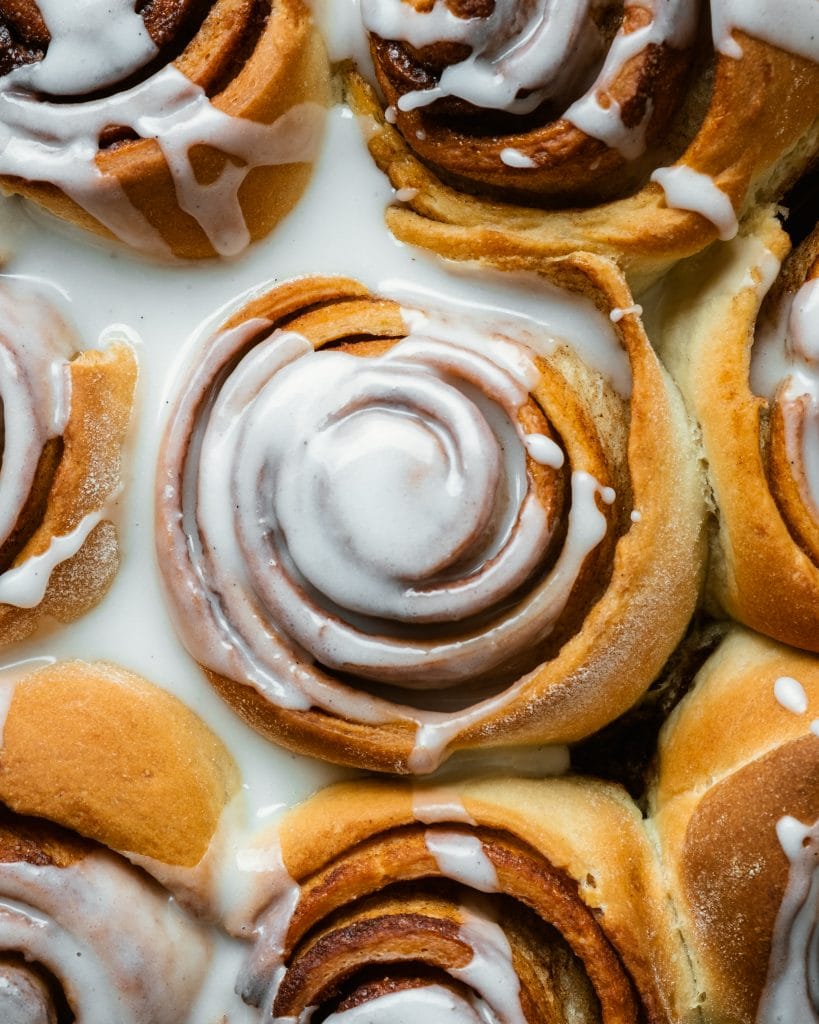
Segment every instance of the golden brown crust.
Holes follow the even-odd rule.
[[[455,784],[445,790],[445,802],[461,807],[475,822],[465,826],[456,811],[454,821],[420,826],[413,810],[412,788],[367,781],[332,786],[288,814],[278,826],[284,865],[301,886],[300,898],[286,933],[286,974],[275,1004],[277,1012],[295,1013],[306,1002],[338,999],[340,979],[346,992],[364,963],[383,963],[367,975],[377,988],[405,976],[399,964],[406,964],[414,985],[437,983],[470,959],[460,927],[466,919],[464,909],[485,898],[507,936],[521,984],[521,1001],[527,1020],[570,1020],[570,1001],[585,1000],[584,986],[591,984],[606,1021],[668,1021],[681,1019],[692,996],[685,961],[666,916],[657,867],[635,807],[617,786],[574,779],[539,781],[497,779]],[[478,841],[495,870],[503,897],[471,893],[467,882],[442,881],[442,869],[427,845],[426,836],[454,832]]]
[[[752,392],[750,377],[752,351],[764,293],[762,275],[771,258],[783,260],[790,249],[788,239],[772,215],[756,217],[736,241],[712,250],[672,274],[665,285],[662,320],[655,335],[665,361],[678,381],[691,411],[700,424],[708,475],[716,507],[709,586],[715,601],[734,618],[781,641],[819,652],[819,553],[810,548],[811,527],[819,531],[819,525],[800,497],[794,494],[795,472],[766,426],[774,404]],[[816,236],[788,261],[770,300],[785,291],[793,293],[809,271],[819,243]]]
[[[225,807],[238,789],[237,769],[222,744],[195,714],[178,700],[134,674],[108,663],[61,662],[25,677],[14,685],[0,749],[0,799],[15,811],[52,820],[119,851],[153,859],[168,865],[195,866],[204,856]]]
[[[369,86],[353,73],[347,85],[352,106],[371,121],[370,152],[396,188],[418,190],[405,205],[388,209],[387,222],[395,234],[404,241],[430,248],[449,258],[470,259],[479,251],[487,260],[503,268],[510,257],[521,257],[531,269],[537,269],[546,258],[580,249],[613,257],[619,262],[633,287],[638,291],[679,260],[702,250],[717,237],[717,228],[700,214],[668,207],[660,184],[649,182],[629,196],[582,209],[539,209],[469,196],[445,184],[413,154],[394,127],[385,122],[382,106]],[[718,55],[709,105],[691,143],[676,162],[711,177],[722,192],[728,195],[740,219],[757,203],[777,199],[808,165],[819,147],[819,68],[809,61],[784,52],[758,40],[736,33],[744,55],[739,59]]]
[[[653,795],[654,817],[674,901],[692,957],[706,1019],[741,1024],[754,1020],[768,972],[774,926],[788,879],[789,865],[776,834],[777,821],[787,814],[811,825],[819,816],[819,741],[808,728],[819,707],[819,660],[736,628],[700,672],[694,690],[671,716],[660,739],[658,778]],[[783,708],[774,697],[774,682],[783,675],[798,680],[808,697],[808,713],[800,715]]]
[[[113,581],[120,562],[116,528],[104,515],[107,503],[115,497],[121,485],[121,455],[130,419],[138,371],[134,351],[127,343],[114,343],[104,350],[82,352],[69,364],[70,388],[70,413],[59,442],[49,442],[44,451],[50,465],[45,469],[42,456],[33,490],[37,497],[23,510],[17,532],[26,538],[24,544],[17,543],[15,555],[8,568],[16,568],[47,551],[54,538],[66,536],[79,527],[85,517],[98,512],[104,513],[76,554],[54,567],[42,601],[32,609],[0,603],[0,646],[16,642],[33,632],[42,618],[49,616],[65,623],[73,621],[98,603]]]
[[[260,24],[255,5],[247,0],[214,0],[198,30],[174,63],[184,75],[207,91],[215,108],[231,116],[271,124],[301,102],[327,105],[329,91],[326,55],[303,0],[277,0]],[[125,139],[100,151],[95,160],[100,171],[116,179],[130,202],[160,235],[175,257],[194,259],[213,257],[216,252],[198,221],[179,206],[173,179],[158,143],[150,139]],[[308,182],[312,167],[307,161],[251,168],[239,190],[239,201],[252,241],[264,237],[297,202]],[[6,177],[0,180],[5,190],[31,199],[57,216],[110,239],[113,233],[54,184]],[[214,147],[198,145],[190,158],[197,181],[215,181],[228,159]],[[245,55],[248,34],[257,37],[250,53]]]
[[[684,633],[697,599],[702,579],[702,487],[691,431],[677,394],[656,359],[636,317],[627,314],[614,327],[631,363],[634,393],[629,403],[610,397],[604,402],[590,372],[565,355],[539,361],[542,378],[531,392],[565,448],[571,469],[583,469],[616,490],[618,502],[609,512],[608,551],[605,542],[589,560],[576,586],[576,593],[539,661],[518,668],[518,688],[502,705],[476,722],[462,725],[447,748],[574,741],[592,732],[625,711],[649,686]],[[336,710],[279,708],[246,682],[205,667],[212,684],[256,730],[300,752],[346,764],[405,773],[410,771],[418,724],[400,713],[374,727]],[[224,325],[227,330],[258,316],[299,333],[316,346],[348,335],[393,338],[406,332],[396,306],[345,280],[312,278],[282,286],[250,303]],[[578,255],[546,264],[542,273],[550,282],[589,298],[600,310],[631,307],[632,297],[613,264],[590,255]],[[169,525],[158,538],[161,552],[173,543],[178,520],[159,512]],[[159,561],[170,564],[174,556],[169,548]],[[172,592],[178,585],[175,576],[168,581]],[[629,516],[633,508],[640,511],[634,522]]]

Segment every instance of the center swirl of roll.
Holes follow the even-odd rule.
[[[501,365],[489,351],[415,334],[371,356],[333,349],[316,352],[296,333],[278,331],[240,363],[220,391],[203,437],[198,488],[199,521],[203,538],[223,538],[224,515],[230,514],[241,557],[256,594],[276,622],[325,665],[381,677],[386,649],[398,643],[413,664],[411,626],[416,623],[461,623],[490,612],[522,586],[544,559],[552,536],[554,518],[547,507],[554,497],[548,483],[537,489],[527,471],[526,437],[518,412],[528,399],[526,359]],[[225,467],[232,504],[229,510],[209,468]],[[512,358],[524,350],[509,341]]]

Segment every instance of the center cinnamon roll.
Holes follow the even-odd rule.
[[[283,285],[249,304],[211,339],[176,401],[162,451],[158,495],[160,561],[183,640],[217,685],[259,728],[316,752],[329,753],[320,737],[333,719],[333,759],[420,771],[432,769],[456,734],[496,718],[509,719],[499,734],[508,740],[518,734],[521,690],[537,688],[543,664],[551,665],[602,596],[612,576],[616,544],[637,522],[631,517],[634,483],[628,468],[629,420],[637,381],[614,327],[584,298],[586,315],[600,329],[601,352],[587,364],[567,341],[525,321],[383,299],[348,280],[315,278]],[[579,726],[576,706],[560,723],[538,722],[539,735],[556,739]]]

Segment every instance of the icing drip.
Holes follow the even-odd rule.
[[[85,516],[76,528],[67,534],[52,538],[46,551],[39,555],[32,556],[19,566],[8,570],[0,576],[0,602],[22,608],[33,608],[41,603],[45,595],[51,575],[56,566],[66,561],[78,553],[93,530],[108,514],[104,507]]]
[[[607,6],[604,0],[540,0],[524,7],[516,0],[498,0],[487,17],[462,18],[454,14],[444,0],[437,0],[430,9],[419,10],[402,0],[361,0],[364,27],[384,39],[405,42],[415,48],[443,42],[461,44],[469,49],[468,57],[444,68],[435,87],[404,94],[397,103],[401,110],[410,111],[447,97],[457,97],[482,108],[503,110],[515,114],[528,114],[547,100],[567,108],[563,116],[586,133],[619,150],[628,160],[640,155],[645,147],[645,131],[651,112],[650,105],[641,124],[626,128],[619,105],[606,92],[630,60],[650,46],[665,45],[680,49],[690,46],[696,29],[696,5],[679,0],[642,0],[625,6],[641,6],[651,14],[646,24],[628,33],[619,30],[605,54],[605,40],[592,14]],[[501,160],[511,167],[532,167],[536,161],[510,147],[501,152]],[[580,92],[583,97],[570,102]]]
[[[511,147],[501,149],[500,156],[501,161],[509,167],[526,169],[527,168],[533,168],[537,166],[536,162],[530,157],[521,151]]]
[[[441,873],[446,877],[484,893],[491,893],[500,891],[497,874],[494,866],[487,855],[479,838],[464,832],[448,832],[440,830],[431,830],[426,833],[425,839],[426,847],[435,860]]]
[[[761,0],[711,0],[712,31],[716,48],[724,55],[738,59],[743,56],[742,48],[732,33],[737,30],[791,53],[797,54],[819,64],[819,11],[815,0],[792,0],[782,5],[772,5]]]
[[[780,677],[774,682],[774,694],[780,705],[794,714],[799,715],[806,713],[808,709],[808,703],[807,696],[803,687],[798,681],[790,677]]]
[[[37,866],[26,863],[2,864],[3,896],[0,900],[0,948],[23,952],[27,959],[44,965],[63,985],[77,1019],[86,1024],[174,1024],[183,1017],[206,971],[210,950],[206,937],[161,891],[112,854],[100,850],[67,867]]]
[[[787,815],[777,823],[777,835],[790,864],[788,883],[777,918],[773,936],[767,979],[757,1016],[757,1024],[786,1024],[819,1021],[819,821],[810,827]]]
[[[784,417],[786,451],[798,483],[802,502],[819,522],[819,279],[806,282],[794,296],[786,297],[773,321],[760,325],[753,350],[751,372],[751,386],[756,394],[780,405]]]
[[[459,934],[460,939],[472,949],[473,957],[465,967],[449,970],[452,976],[468,985],[487,1004],[504,1024],[528,1024],[520,1003],[520,983],[512,962],[512,952],[507,938],[498,924],[480,912],[462,909],[463,921]]]
[[[628,307],[616,307],[611,310],[609,315],[610,319],[613,323],[619,323],[626,315],[632,315],[641,316],[643,312],[642,306],[638,304],[634,304]]]
[[[158,514],[167,527],[172,554],[160,562],[181,567],[189,585],[165,575],[177,608],[178,626],[192,655],[215,672],[249,682],[279,707],[340,709],[357,720],[373,724],[398,718],[418,723],[418,763],[435,767],[450,736],[510,698],[502,694],[456,714],[414,711],[325,678],[320,667],[297,661],[293,647],[306,649],[320,665],[415,689],[455,686],[499,667],[511,656],[547,636],[565,606],[586,558],[606,535],[606,520],[596,502],[611,503],[615,494],[582,470],[571,473],[568,529],[552,572],[540,580],[535,576],[553,530],[526,468],[527,437],[517,416],[537,375],[531,350],[505,334],[463,317],[436,317],[404,308],[410,334],[381,355],[362,357],[338,350],[313,351],[304,338],[286,330],[267,334],[264,321],[246,323],[211,340],[174,415],[164,451]],[[213,395],[210,382],[253,339],[254,343]],[[527,581],[530,591],[499,618],[494,610]],[[560,462],[547,437],[536,435],[544,464]],[[475,629],[448,625],[491,614],[495,617]],[[205,401],[205,422],[194,422]]]
[[[262,1019],[271,1019],[274,1001],[285,972],[285,953],[287,934],[300,897],[300,886],[289,875],[283,863],[277,838],[263,850],[245,849],[238,852],[236,866],[240,873],[254,873],[265,879],[264,887],[269,899],[268,907],[259,915],[251,932],[246,928],[242,930],[246,937],[254,939],[253,951],[243,966],[237,985],[237,991],[245,1002],[262,1009]]]
[[[426,786],[413,789],[413,815],[416,820],[426,824],[441,822],[459,822],[471,825],[478,824],[466,810],[457,794],[456,790],[441,786]]]
[[[236,255],[251,240],[238,199],[239,190],[251,169],[313,160],[316,153],[325,114],[319,104],[299,103],[270,125],[226,114],[212,104],[203,90],[170,64],[124,92],[86,101],[53,103],[40,99],[40,89],[56,95],[74,95],[83,85],[90,92],[144,66],[155,52],[141,20],[127,0],[84,0],[68,9],[58,0],[51,0],[44,12],[52,37],[44,60],[12,71],[0,80],[0,173],[54,184],[125,243],[152,255],[169,255],[159,234],[131,204],[116,178],[101,171],[96,163],[101,133],[111,125],[129,128],[141,138],[157,141],[173,179],[179,206],[196,220],[219,255]],[[192,148],[207,144],[230,156],[216,181],[200,185],[190,159]],[[91,56],[104,49],[105,58],[92,65]],[[92,23],[105,27],[88,34],[87,25]],[[80,54],[88,63],[79,61],[76,46],[82,38]]]
[[[669,207],[698,213],[717,227],[719,239],[730,240],[736,236],[738,229],[738,221],[730,198],[709,175],[700,173],[683,164],[657,169],[651,175],[651,180],[661,186],[665,193],[666,202]]]

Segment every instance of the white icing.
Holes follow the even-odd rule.
[[[611,504],[615,494],[581,471],[572,473],[568,532],[553,572],[534,584],[513,610],[478,629],[437,635],[413,624],[449,623],[488,613],[533,574],[548,544],[551,529],[525,471],[525,439],[517,413],[538,373],[513,319],[488,324],[458,310],[428,311],[403,303],[408,337],[380,356],[363,359],[335,349],[313,353],[307,341],[290,331],[269,333],[265,321],[254,321],[210,339],[173,414],[162,464],[159,497],[161,563],[184,641],[196,659],[223,674],[247,681],[280,707],[337,709],[359,721],[375,724],[397,718],[418,723],[418,761],[434,768],[452,734],[504,703],[496,698],[457,714],[415,711],[327,679],[320,667],[295,660],[294,647],[307,650],[318,663],[370,679],[418,689],[457,685],[489,671],[548,633],[564,607],[585,560],[605,535],[606,521],[594,499]],[[198,427],[193,417],[221,369],[254,342],[207,404],[207,420]],[[524,320],[523,340],[530,341],[533,326]],[[548,335],[544,348],[558,344]]]
[[[788,1024],[798,1021],[802,1024],[819,1021],[819,821],[811,827],[787,815],[777,823],[777,835],[790,864],[788,883],[777,918],[772,939],[768,973],[756,1020],[757,1024]]]
[[[722,191],[711,176],[695,171],[683,163],[670,167],[657,169],[651,175],[651,180],[661,186],[665,193],[666,202],[669,207],[695,212],[707,219],[717,228],[719,239],[730,240],[736,236],[738,229],[738,221],[731,201],[728,195]]]
[[[436,829],[427,831],[425,835],[425,846],[434,859],[442,875],[480,892],[491,893],[501,891],[495,867],[485,852],[482,842],[478,837],[462,832],[449,832]]]
[[[774,694],[776,699],[782,707],[796,715],[804,714],[808,709],[808,700],[804,688],[799,681],[790,677],[784,676],[776,679],[774,686]]]
[[[61,982],[77,1018],[87,1024],[178,1024],[195,996],[208,965],[210,949],[207,933],[183,915],[165,894],[113,855],[98,851],[65,868],[8,862],[1,867],[3,895],[0,899],[0,949],[23,951],[26,958],[42,964]]]
[[[30,492],[42,448],[48,440],[60,434],[67,418],[70,390],[67,375],[67,364],[74,350],[74,338],[67,325],[42,290],[26,282],[10,280],[0,281],[0,395],[3,419],[3,455],[0,470],[0,542],[5,541],[13,531]]]
[[[500,151],[500,159],[506,166],[519,169],[530,169],[537,166],[536,161],[532,158],[519,150],[512,147],[506,147]]]
[[[773,5],[762,0],[711,0],[712,31],[716,48],[724,55],[737,59],[743,56],[742,47],[732,34],[735,29],[769,44],[819,63],[819,11],[815,0],[788,0],[787,4]]]
[[[528,434],[524,439],[527,451],[531,458],[540,464],[556,469],[561,468],[565,461],[564,453],[557,443],[547,436],[540,434]]]
[[[203,90],[170,64],[129,89],[100,98],[73,102],[52,102],[42,99],[38,90],[68,96],[84,86],[91,92],[145,65],[155,51],[142,21],[127,0],[83,0],[66,10],[60,0],[50,0],[44,12],[52,37],[45,56],[39,63],[18,68],[0,79],[0,173],[54,184],[123,241],[153,256],[168,255],[167,247],[159,234],[132,205],[116,179],[103,173],[96,164],[101,133],[111,125],[132,129],[141,139],[155,140],[161,149],[173,179],[179,206],[197,221],[217,253],[223,256],[238,255],[251,239],[239,202],[238,192],[251,169],[314,160],[324,121],[324,109],[313,103],[296,104],[271,125],[229,115],[214,107]],[[189,158],[192,148],[207,144],[230,156],[217,180],[200,185]],[[87,63],[97,48],[106,55],[98,64]],[[92,21],[101,27],[91,34],[86,29]]]
[[[267,906],[253,922],[234,930],[239,934],[253,939],[253,947],[243,966],[237,982],[237,991],[246,1003],[260,1008],[263,1019],[269,1019],[279,986],[286,970],[285,963],[286,940],[292,918],[300,900],[300,887],[289,875],[282,861],[281,851],[275,831],[266,831],[261,838],[264,845],[237,851],[236,866],[240,874],[257,874],[257,893],[264,893],[268,901]],[[233,907],[230,914],[237,916]]]
[[[34,608],[43,600],[51,575],[56,566],[69,559],[80,551],[91,532],[107,515],[106,509],[102,508],[86,515],[74,529],[67,534],[53,537],[43,554],[31,556],[18,566],[8,570],[0,576],[0,602],[22,608]]]
[[[638,304],[634,304],[627,307],[616,307],[611,310],[609,316],[613,323],[619,323],[625,316],[633,314],[637,316],[641,316],[643,312],[642,306]]]
[[[51,995],[42,979],[29,968],[8,963],[0,964],[0,1019],[5,1024],[57,1024],[56,1012]]]
[[[819,736],[819,719],[816,719],[811,722],[810,726],[810,730],[814,735]]]
[[[784,418],[786,451],[798,483],[803,504],[819,522],[819,278],[806,283],[793,295],[785,295],[775,315],[759,325],[753,350],[750,382],[754,393],[780,406]]]
[[[512,952],[505,934],[498,924],[479,912],[462,909],[463,922],[459,930],[459,938],[473,950],[473,957],[465,967],[449,969],[452,976],[464,982],[488,1004],[503,1024],[528,1024],[520,1003],[520,983],[512,962]]]
[[[418,193],[418,189],[414,188],[400,188],[396,190],[395,195],[396,200],[401,203],[406,203],[415,198]]]
[[[139,70],[155,57],[158,51],[146,29],[143,19],[135,12],[135,0],[82,0],[67,4],[62,0],[38,0],[38,8],[51,37],[44,59],[14,70],[9,77],[15,86],[57,96],[73,96],[111,86]]]
[[[457,822],[472,825],[478,824],[466,810],[456,791],[443,786],[419,786],[413,788],[412,799],[413,815],[415,819],[423,823],[428,824],[443,822]]]
[[[630,518],[633,523],[639,523],[642,519],[642,513],[638,510],[632,510],[630,514]]]

